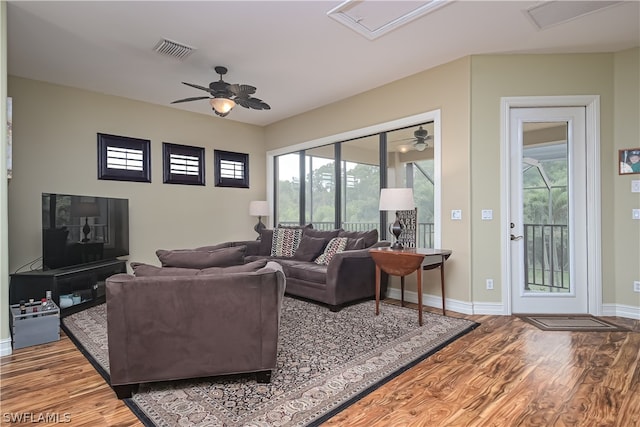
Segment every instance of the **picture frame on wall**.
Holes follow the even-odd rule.
[[[623,149],[619,150],[619,175],[634,174],[640,174],[640,147],[633,148]]]

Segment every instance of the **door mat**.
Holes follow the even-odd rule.
[[[622,332],[629,331],[629,329],[590,315],[556,315],[542,314],[540,315],[515,315],[519,318],[537,327],[542,330],[549,331],[573,331],[596,332]]]

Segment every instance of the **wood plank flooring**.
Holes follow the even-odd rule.
[[[613,318],[606,319],[630,328],[633,332],[545,332],[512,316],[470,316],[449,312],[453,317],[463,317],[480,322],[481,326],[358,401],[323,424],[327,426],[564,426],[604,426],[627,427],[640,426],[640,320]],[[30,423],[44,417],[56,417],[61,424],[72,426],[141,426],[136,416],[113,393],[108,385],[69,339],[63,335],[61,341],[17,350],[0,360],[0,425],[41,425],[47,422]]]

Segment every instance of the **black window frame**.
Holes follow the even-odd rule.
[[[201,147],[183,145],[165,142],[163,142],[163,182],[169,184],[196,185],[205,186],[205,149]],[[175,173],[171,173],[171,161],[172,155],[182,155],[197,158],[198,164],[198,173],[194,175]]]
[[[151,182],[151,169],[150,140],[99,133],[97,134],[98,156],[98,179],[105,180],[112,180],[142,182]],[[119,169],[108,167],[109,160],[108,149],[111,147],[121,148],[123,149],[141,151],[142,155],[142,170]]]
[[[245,153],[241,153],[219,150],[214,150],[215,178],[215,187],[249,188],[249,155]],[[223,162],[241,163],[243,166],[243,174],[242,178],[232,178],[223,176],[222,169]]]

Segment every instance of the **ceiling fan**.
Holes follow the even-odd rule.
[[[228,71],[226,67],[220,66],[215,66],[216,73],[220,75],[220,80],[212,82],[207,87],[185,82],[181,83],[207,92],[212,96],[204,96],[185,98],[171,102],[171,104],[207,99],[217,116],[226,117],[236,104],[248,109],[265,110],[269,110],[270,106],[260,99],[250,96],[256,92],[256,88],[252,86],[243,84],[231,84],[224,81],[223,77]]]
[[[421,126],[416,130],[414,132],[414,137],[410,138],[402,139],[398,141],[413,141],[412,148],[418,151],[424,151],[429,145],[427,141],[432,141],[433,137],[427,133],[429,132]]]

